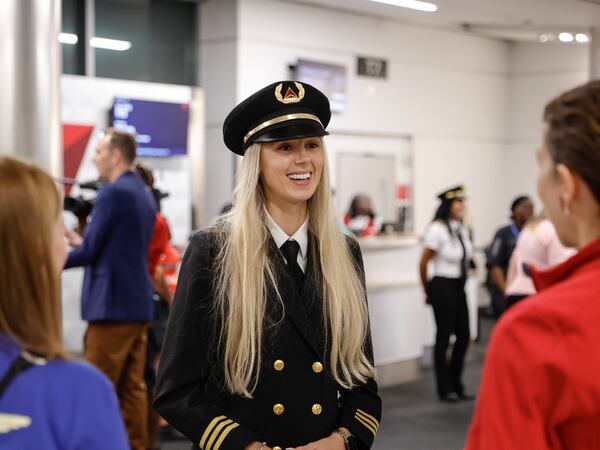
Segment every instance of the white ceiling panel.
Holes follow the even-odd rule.
[[[437,4],[439,10],[434,13],[422,12],[365,0],[281,0],[286,2],[310,4],[318,6],[395,19],[401,21],[437,27],[466,28],[475,33],[502,39],[521,41],[526,40],[537,40],[541,33],[557,33],[561,31],[584,32],[595,26],[600,28],[600,0],[426,0]]]

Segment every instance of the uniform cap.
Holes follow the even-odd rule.
[[[464,200],[466,197],[466,192],[463,185],[459,185],[445,191],[441,193],[437,196],[440,200],[444,201],[457,200]]]
[[[311,85],[294,81],[279,81],[263,88],[249,97],[234,108],[225,119],[223,127],[223,136],[226,146],[235,153],[243,156],[247,148],[254,143],[274,142],[291,139],[329,135],[326,129],[331,117],[331,113],[329,101],[323,93]]]

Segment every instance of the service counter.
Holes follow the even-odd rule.
[[[376,366],[380,385],[387,386],[413,380],[418,377],[423,363],[428,364],[435,338],[435,323],[431,307],[425,304],[422,290],[419,279],[418,266],[422,248],[417,237],[395,234],[364,238],[359,240],[362,251],[365,268],[367,291]],[[467,293],[470,315],[471,336],[475,339],[477,331],[477,279],[474,277],[467,282]],[[428,360],[424,362],[424,354]]]

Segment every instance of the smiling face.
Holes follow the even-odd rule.
[[[267,143],[263,143],[261,147],[260,162],[261,177],[267,202],[275,203],[282,207],[306,203],[314,194],[321,179],[324,162],[324,151],[321,137],[309,137],[307,138]]]

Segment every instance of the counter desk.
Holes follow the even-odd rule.
[[[432,308],[425,303],[419,279],[418,266],[422,249],[420,242],[415,236],[392,234],[359,239],[364,261],[368,301],[377,374],[381,386],[388,386],[415,380],[419,375],[423,364],[432,364],[429,360],[435,340],[435,324]],[[467,283],[467,300],[469,305],[471,337],[475,338],[477,334],[477,277],[471,277]]]

